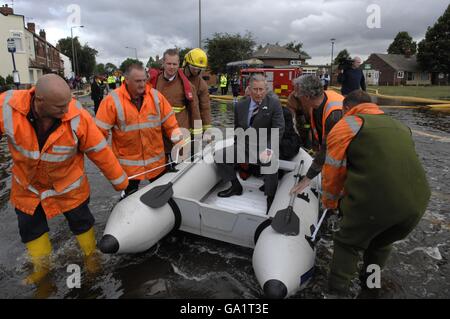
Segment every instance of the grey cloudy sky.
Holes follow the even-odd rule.
[[[251,32],[258,44],[273,43],[278,42],[282,44],[292,41],[301,41],[304,45],[304,50],[311,55],[310,64],[329,62],[331,54],[330,38],[336,38],[335,47],[335,54],[346,47],[352,56],[358,55],[365,58],[372,52],[383,53],[399,31],[406,31],[417,41],[424,37],[427,27],[434,24],[438,17],[442,15],[450,2],[445,0],[277,0],[202,0],[202,40],[210,37],[216,32],[242,33]],[[74,28],[74,35],[79,36],[81,43],[87,43],[98,50],[98,62],[111,62],[117,65],[127,57],[134,57],[134,51],[124,47],[136,47],[139,59],[146,63],[149,56],[162,55],[163,51],[170,47],[196,47],[198,43],[198,0],[130,0],[126,1],[102,0],[59,1],[54,0],[15,0],[14,5],[15,13],[24,15],[27,22],[36,22],[36,29],[42,28],[46,30],[48,40],[55,45],[59,38],[70,36],[70,28],[75,22],[84,25],[84,29]],[[369,28],[366,21],[375,22],[373,4],[377,5],[380,11],[380,28]],[[77,7],[80,13],[78,18]]]

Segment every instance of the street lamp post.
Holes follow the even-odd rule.
[[[73,29],[76,28],[81,28],[85,27],[82,25],[78,25],[80,26],[72,26],[71,29],[71,33],[72,51],[72,70],[75,76],[76,76],[76,62],[74,45],[73,36]]]
[[[329,85],[331,86],[332,85],[333,73],[333,57],[334,43],[336,39],[335,38],[331,38],[330,40],[332,44],[331,52],[331,56],[330,73],[330,81]]]
[[[198,46],[201,50],[202,46],[201,41],[201,0],[199,0],[199,37],[198,42],[199,42]]]
[[[125,48],[132,49],[135,51],[135,59],[138,60],[137,49],[138,48],[130,47],[126,46]]]

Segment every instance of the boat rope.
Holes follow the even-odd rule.
[[[154,168],[138,174],[128,177],[129,180],[148,173],[162,168],[168,166],[172,164],[177,164],[185,163],[189,161],[199,154],[194,154],[189,157],[186,159],[180,162],[178,162],[179,160],[179,153],[177,153],[177,155],[176,159],[172,161]],[[180,149],[181,149],[186,145],[194,142],[196,141],[191,140],[181,145]]]

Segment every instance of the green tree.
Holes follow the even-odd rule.
[[[106,66],[102,63],[100,63],[96,65],[95,69],[95,73],[100,75],[105,74],[107,73],[105,67]]]
[[[96,56],[98,53],[98,51],[86,44],[82,46],[79,42],[78,37],[74,37],[73,40],[74,49],[76,53],[76,59],[78,68],[77,73],[83,76],[90,77],[94,72],[96,65]],[[67,37],[58,41],[59,46],[62,53],[67,56],[73,61],[72,48],[72,37]]]
[[[334,64],[338,64],[341,67],[344,63],[345,65],[345,61],[347,61],[352,58],[351,57],[349,53],[345,48],[344,50],[340,51],[334,60]]]
[[[434,75],[441,73],[450,74],[450,4],[444,13],[436,22],[433,27],[428,27],[424,40],[421,41],[418,46],[418,50],[417,59],[420,65],[424,70],[435,73]]]
[[[255,42],[251,33],[247,32],[243,37],[238,33],[234,34],[224,33],[215,33],[212,38],[207,38],[205,47],[206,47],[208,54],[209,66],[213,73],[217,74],[225,71],[226,65],[229,62],[248,59],[252,54],[252,49],[255,45]]]
[[[309,54],[303,50],[302,51],[303,45],[303,43],[299,42],[297,43],[293,41],[288,43],[284,46],[287,49],[297,53],[302,56],[306,58],[310,58]]]
[[[184,59],[185,55],[191,50],[193,49],[191,48],[186,48],[182,49],[179,49],[180,64],[180,68],[182,66]]]
[[[158,61],[158,62],[152,57],[150,57],[146,65],[147,68],[157,68],[157,69],[161,68],[161,60]]]
[[[0,93],[1,93],[8,90],[13,88],[14,87],[14,83],[12,75],[8,75],[6,78],[6,79],[1,76],[0,77]]]
[[[6,78],[6,85],[13,85],[14,83],[14,79],[12,75],[10,73]]]
[[[118,68],[117,66],[112,63],[109,62],[105,64],[105,70],[107,73],[111,73],[117,70]]]
[[[96,65],[96,56],[98,53],[98,51],[88,46],[88,44],[84,44],[81,50],[81,51],[78,56],[78,61],[77,63],[79,72],[83,76],[89,77],[93,75]]]
[[[387,52],[390,54],[413,55],[415,54],[417,50],[417,46],[416,42],[414,42],[411,36],[406,31],[402,31],[397,34],[394,40],[389,46]]]
[[[135,59],[129,58],[128,58],[122,62],[120,66],[120,70],[123,72],[125,72],[125,71],[129,65],[134,64],[144,65],[143,64],[141,61]]]

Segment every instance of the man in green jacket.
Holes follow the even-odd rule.
[[[344,116],[333,128],[328,135],[326,160],[322,172],[322,200],[324,208],[338,209],[342,215],[339,231],[334,235],[334,251],[329,280],[329,287],[332,294],[344,295],[348,293],[350,283],[358,269],[359,253],[362,252],[364,263],[360,273],[363,292],[375,296],[380,286],[374,271],[380,270],[384,267],[389,256],[394,242],[404,239],[418,224],[426,209],[430,196],[430,191],[424,170],[416,153],[410,129],[398,121],[385,114],[377,105],[372,103],[369,95],[361,90],[350,93],[344,100],[343,105]]]

